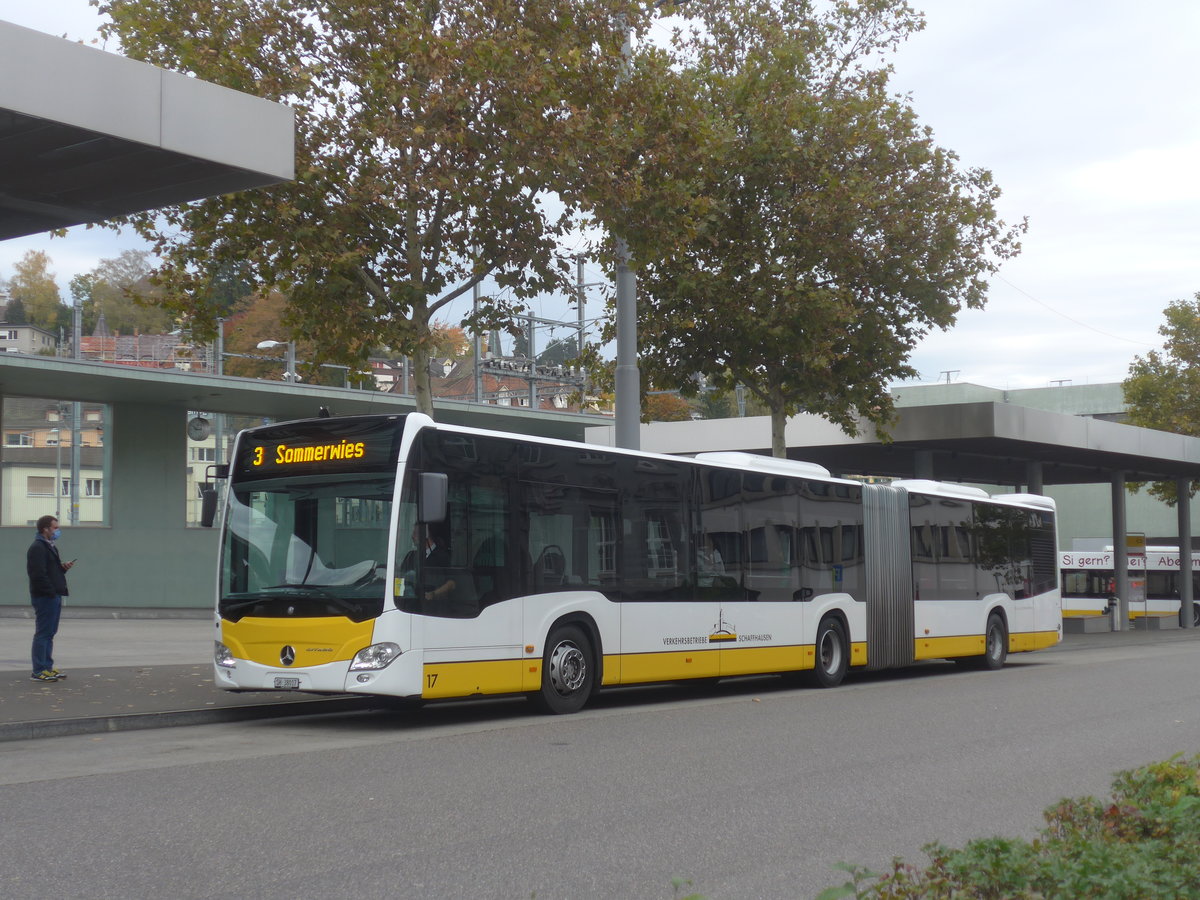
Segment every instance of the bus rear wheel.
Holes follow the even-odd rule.
[[[988,670],[998,670],[1004,666],[1008,651],[1008,635],[1003,619],[998,615],[994,613],[989,616],[985,636],[985,652],[981,663],[981,667]]]
[[[543,660],[541,690],[530,697],[541,711],[551,714],[567,714],[576,712],[582,708],[592,693],[595,683],[595,670],[591,646],[583,631],[576,626],[565,626],[552,631],[547,641]]]
[[[838,686],[844,678],[849,665],[849,649],[846,633],[841,621],[835,617],[827,617],[821,621],[816,635],[813,680],[817,686],[828,688]]]

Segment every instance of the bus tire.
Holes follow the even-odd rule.
[[[567,714],[576,712],[582,708],[592,693],[595,684],[596,670],[591,646],[583,630],[573,624],[554,629],[547,640],[543,660],[541,690],[530,696],[540,711],[550,714]]]
[[[1008,651],[1008,634],[1002,617],[996,613],[991,613],[988,618],[985,634],[985,650],[979,667],[988,670],[998,670],[1004,666]]]
[[[849,662],[849,647],[846,633],[841,620],[834,616],[828,616],[821,620],[816,634],[814,666],[812,680],[818,687],[829,688],[838,686],[843,680],[847,671]]]

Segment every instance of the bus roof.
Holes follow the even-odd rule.
[[[770,457],[739,451],[709,451],[698,453],[693,457],[698,461],[730,465],[763,473],[813,477],[829,480],[834,479],[828,469],[815,463]]]

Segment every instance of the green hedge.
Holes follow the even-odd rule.
[[[1179,756],[1115,776],[1111,799],[1064,799],[1044,813],[1048,826],[1031,842],[996,837],[972,841],[956,851],[935,843],[924,848],[931,862],[923,868],[894,859],[891,872],[877,875],[855,865],[839,865],[850,876],[845,884],[822,891],[817,900],[866,900],[1077,900],[1097,897],[1106,900],[1139,900],[1200,898],[1200,757],[1187,760]]]

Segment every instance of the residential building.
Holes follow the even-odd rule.
[[[77,524],[98,525],[105,523],[105,502],[106,481],[103,449],[106,407],[94,404],[74,404],[27,398],[5,397],[2,428],[4,446],[0,466],[0,526],[33,524],[42,514],[57,513],[64,524],[72,520],[70,508],[74,496],[78,501]],[[74,442],[78,439],[78,491],[73,491]],[[71,417],[77,406],[80,419],[76,427]]]
[[[0,352],[48,355],[53,355],[57,352],[58,344],[57,336],[52,332],[33,325],[0,322]]]

